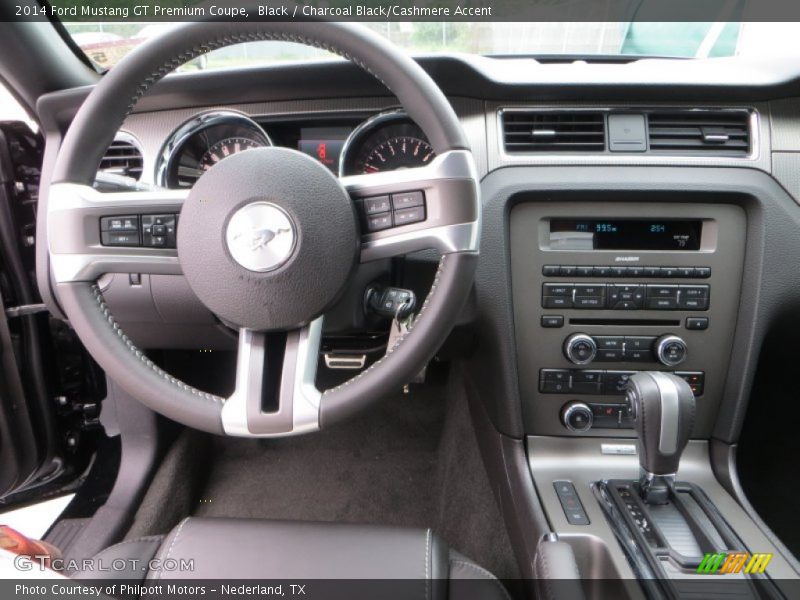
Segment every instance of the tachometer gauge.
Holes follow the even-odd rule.
[[[383,113],[366,121],[356,128],[345,143],[340,164],[340,175],[364,174],[425,166],[435,157],[435,153],[422,130],[402,112],[394,111],[389,113]]]
[[[422,166],[428,163],[435,154],[427,141],[418,137],[404,136],[392,137],[368,149],[368,153],[363,160],[357,158],[356,169],[363,173],[369,173],[413,167]]]
[[[163,149],[158,167],[156,180],[160,186],[174,189],[192,187],[197,180],[208,170],[228,156],[247,150],[271,145],[271,141],[260,125],[245,115],[231,111],[212,111],[193,118],[175,131]]]

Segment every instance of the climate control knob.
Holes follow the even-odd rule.
[[[577,365],[584,365],[590,363],[595,358],[597,351],[597,345],[595,341],[591,336],[581,333],[577,333],[569,336],[565,341],[564,346],[564,353],[567,359]]]
[[[593,421],[593,414],[591,408],[586,404],[579,402],[571,402],[564,406],[561,415],[563,425],[569,430],[575,432],[583,432],[587,431],[592,427]]]
[[[686,359],[688,352],[687,346],[683,339],[674,335],[665,335],[657,339],[655,346],[655,354],[658,360],[664,365],[671,367],[679,365]]]

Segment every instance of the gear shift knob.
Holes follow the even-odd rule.
[[[695,420],[695,399],[689,384],[677,376],[665,372],[650,371],[633,374],[626,385],[626,398],[630,407],[635,429],[638,437],[638,453],[642,474],[640,488],[646,501],[657,504],[665,502],[669,493],[668,488],[677,471],[682,453],[688,442]]]

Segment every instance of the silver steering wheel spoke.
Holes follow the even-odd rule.
[[[48,201],[48,239],[52,272],[57,284],[81,281],[93,281],[105,273],[113,272],[159,274],[180,274],[181,270],[176,249],[138,246],[107,245],[103,243],[101,228],[101,217],[141,215],[178,215],[189,190],[175,190],[157,189],[142,191],[108,192],[102,193],[90,186],[71,183],[55,183],[50,186]],[[141,237],[141,230],[135,234]]]
[[[421,250],[435,250],[442,254],[476,251],[479,243],[480,227],[479,204],[474,201],[479,192],[477,175],[472,154],[466,150],[452,150],[439,155],[428,166],[387,172],[343,177],[341,182],[356,203],[363,203],[365,199],[383,197],[410,192],[422,192],[424,199],[424,220],[404,225],[398,222],[396,208],[383,216],[392,219],[393,227],[371,232],[363,222],[360,261],[365,262],[398,256]]]
[[[243,437],[274,437],[305,433],[319,429],[319,409],[321,394],[315,386],[315,380],[322,334],[323,317],[319,317],[304,327],[287,333],[283,360],[279,372],[269,372],[266,366],[267,334],[246,329],[240,330],[239,335],[235,391],[227,400],[222,409],[221,416],[224,434]],[[264,411],[264,389],[276,389],[277,403]]]

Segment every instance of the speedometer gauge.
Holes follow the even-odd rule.
[[[421,129],[409,119],[405,113],[398,111],[383,113],[366,121],[362,125],[355,129],[345,144],[340,162],[340,175],[365,174],[426,166],[435,156],[435,152]]]
[[[264,145],[254,140],[244,137],[234,137],[221,140],[209,148],[200,160],[200,170],[206,171],[225,158],[234,154],[250,149],[262,147]]]
[[[161,186],[173,189],[191,187],[205,172],[224,159],[239,152],[271,145],[271,141],[260,125],[245,115],[232,111],[212,111],[193,118],[175,131],[163,149],[158,167],[157,181]]]

